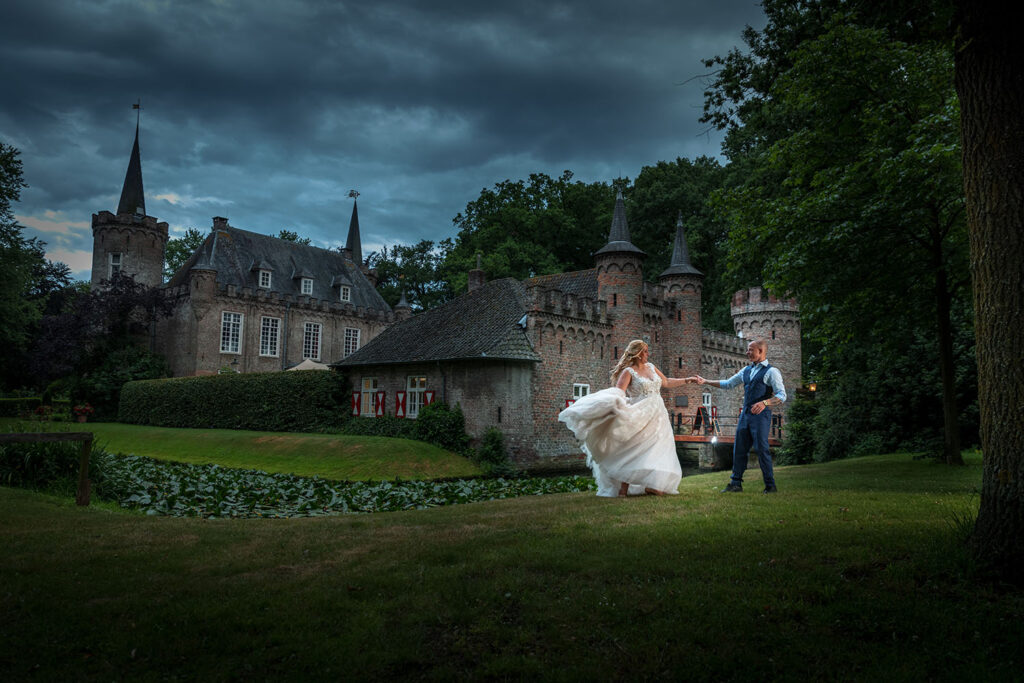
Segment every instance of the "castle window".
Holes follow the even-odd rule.
[[[424,405],[424,394],[426,387],[426,376],[407,376],[407,409],[406,416],[409,418],[417,418],[419,409]]]
[[[776,338],[776,331],[773,329],[771,333],[771,337],[774,341]]]
[[[303,359],[320,360],[321,350],[321,341],[322,323],[305,322],[304,326],[303,347]]]
[[[573,401],[577,400],[589,394],[590,392],[590,385],[582,383],[573,383]]]
[[[374,397],[378,388],[378,380],[374,377],[363,377],[361,381],[361,404],[360,413],[364,416],[374,416]]]
[[[279,357],[279,341],[280,319],[269,317],[262,317],[260,331],[260,356]]]
[[[345,328],[344,345],[344,350],[343,357],[350,355],[360,348],[360,330],[356,328]]]
[[[271,287],[271,271],[267,270],[260,270],[258,278],[258,287],[268,289]]]
[[[351,288],[348,286],[340,286],[340,300],[346,302],[351,301]]]
[[[108,254],[108,279],[112,279],[114,275],[121,272],[123,264],[123,254],[121,253],[114,252]]]
[[[229,312],[226,311],[222,313],[222,326],[220,352],[237,354],[240,353],[240,343],[243,317],[241,313]]]
[[[562,354],[563,352],[563,341],[560,340],[559,343],[559,353]]]
[[[617,306],[617,294],[615,293],[613,293],[612,298],[612,306]]]
[[[678,368],[681,369],[682,369],[683,365],[683,362],[681,357],[678,357]]]
[[[301,294],[306,295],[311,295],[313,288],[313,280],[310,278],[302,278],[300,288]]]

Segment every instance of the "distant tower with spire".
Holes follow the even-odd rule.
[[[119,272],[133,276],[137,282],[154,287],[162,284],[165,248],[168,240],[168,224],[146,214],[139,141],[139,122],[137,121],[134,142],[116,214],[104,210],[92,215],[92,229],[94,241],[91,283],[95,287]]]
[[[701,373],[702,316],[701,318],[703,274],[691,264],[681,211],[677,217],[675,236],[670,264],[659,276],[659,282],[664,288],[665,299],[670,305],[668,313],[672,318],[665,323],[663,345],[666,360],[671,367],[661,368],[667,376],[686,377]],[[698,385],[686,385],[681,392],[688,396],[691,406],[698,405],[700,392]],[[693,408],[687,408],[692,415]]]
[[[631,340],[643,338],[645,330],[642,310],[643,280],[643,263],[647,254],[631,243],[622,191],[617,189],[614,213],[607,243],[594,254],[597,276],[598,298],[606,302],[608,317],[614,320],[615,333],[612,346],[621,354]]]

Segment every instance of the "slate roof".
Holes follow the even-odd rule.
[[[312,298],[340,302],[339,283],[351,284],[351,304],[389,313],[391,309],[363,273],[358,265],[345,259],[340,252],[297,243],[224,225],[215,227],[207,237],[205,242],[188,260],[169,282],[169,286],[174,287],[186,282],[191,268],[216,270],[216,283],[221,286],[229,285],[257,289],[259,270],[262,266],[272,272],[270,291],[297,296],[301,294],[301,277],[313,277]]]
[[[523,284],[527,287],[537,285],[550,289],[556,289],[562,292],[571,294],[581,298],[590,298],[596,300],[598,296],[597,269],[592,269],[577,271],[535,277],[525,280]]]
[[[510,277],[489,282],[444,304],[392,325],[356,352],[331,365],[340,367],[476,359],[496,359],[540,362],[541,358],[533,349],[520,322],[527,313],[526,291],[523,283]]]
[[[134,142],[121,194],[118,205],[117,214],[146,214],[139,144],[139,129],[137,124]]]
[[[604,253],[625,252],[637,253],[641,255],[647,255],[643,251],[631,243],[622,192],[618,189],[614,210],[608,243],[596,252],[595,255]]]
[[[660,275],[662,277],[672,275],[702,275],[702,273],[691,264],[681,212],[677,216],[676,233],[673,249],[673,253],[669,267],[664,270]]]

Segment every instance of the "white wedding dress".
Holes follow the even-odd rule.
[[[584,396],[562,411],[558,417],[575,435],[580,442],[598,487],[597,496],[617,497],[622,483],[629,483],[629,495],[640,495],[648,488],[675,495],[682,476],[668,413],[660,394],[661,380],[649,362],[647,368],[653,379],[643,377],[629,366],[625,371],[632,373],[628,393],[616,387],[609,388]]]

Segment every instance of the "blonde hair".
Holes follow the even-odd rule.
[[[636,359],[643,351],[648,349],[648,345],[643,341],[638,339],[630,342],[615,366],[610,372],[611,382],[616,383],[621,373],[626,367],[631,366]]]

